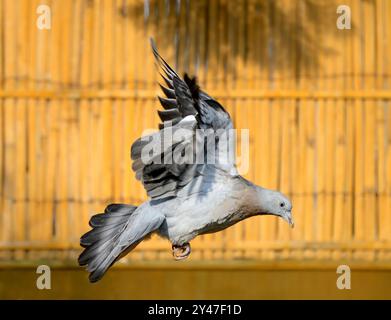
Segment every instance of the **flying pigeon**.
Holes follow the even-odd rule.
[[[158,111],[161,121],[160,130],[136,140],[131,147],[132,168],[135,172],[136,178],[142,182],[150,199],[138,206],[123,204],[109,204],[103,213],[92,216],[89,222],[92,229],[81,237],[80,243],[84,250],[77,261],[90,272],[89,279],[91,283],[101,279],[110,266],[132,250],[143,240],[155,233],[171,241],[173,257],[178,261],[187,258],[191,252],[190,241],[199,235],[220,231],[254,215],[274,215],[286,220],[293,228],[292,205],[288,198],[278,191],[269,190],[256,185],[239,175],[234,160],[220,155],[235,143],[226,138],[228,132],[234,128],[229,114],[220,103],[201,90],[195,79],[185,74],[182,79],[159,54],[152,39],[152,50],[163,80],[167,86],[160,85],[165,97],[158,97],[164,110]]]

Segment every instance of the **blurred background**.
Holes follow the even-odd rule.
[[[318,298],[391,298],[391,0],[277,0],[18,0],[0,0],[0,298]],[[158,75],[149,43],[150,36],[155,39],[160,53],[181,75],[184,71],[196,75],[202,88],[222,103],[230,112],[236,127],[250,129],[250,166],[247,178],[267,188],[280,190],[292,198],[295,229],[271,216],[251,218],[223,232],[199,237],[192,242],[193,251],[188,261],[172,262],[170,242],[154,237],[123,259],[97,284],[89,285],[86,272],[77,266],[80,235],[89,230],[88,219],[113,202],[140,204],[147,196],[132,172],[129,152],[132,142],[146,129],[157,128]],[[40,263],[52,267],[52,290],[37,290],[35,270]],[[336,267],[347,263],[352,269],[352,290],[336,289]],[[351,8],[351,29],[339,30],[336,25],[338,7],[341,3]],[[51,29],[37,29],[38,5],[47,4],[51,11]]]

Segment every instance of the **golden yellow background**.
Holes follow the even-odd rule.
[[[335,297],[390,297],[391,243],[391,0],[344,0],[343,4],[351,6],[352,30],[339,30],[336,25],[338,1],[308,0],[243,0],[182,1],[154,0],[0,0],[0,297],[60,298],[145,298],[156,289],[155,298],[196,297],[272,298]],[[142,244],[98,285],[102,290],[91,289],[83,271],[75,269],[79,236],[88,230],[88,218],[112,202],[139,204],[147,198],[143,189],[132,173],[129,152],[131,144],[144,130],[158,127],[158,76],[148,38],[154,36],[161,55],[179,71],[197,75],[201,87],[220,101],[232,115],[236,127],[250,129],[250,166],[247,178],[264,187],[280,190],[292,198],[295,229],[274,217],[254,217],[223,232],[197,238],[192,243],[193,250],[189,262],[171,263],[171,247],[167,241],[155,238]],[[60,288],[44,294],[35,289],[35,266],[40,263],[57,266],[53,274],[65,272]],[[363,273],[362,287],[352,285],[352,291],[343,295],[335,286],[337,265],[349,263]],[[37,29],[37,6],[47,4],[51,10],[51,30]],[[125,272],[129,278],[148,282],[149,289],[132,290],[118,273]],[[124,290],[112,294],[111,284],[115,283]],[[232,281],[231,288],[220,285]]]

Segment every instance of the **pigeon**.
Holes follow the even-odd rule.
[[[80,244],[84,249],[78,258],[79,266],[86,266],[90,282],[97,282],[114,263],[130,252],[142,241],[155,234],[170,241],[172,245],[172,254],[175,260],[183,260],[191,254],[190,241],[199,235],[221,231],[245,219],[258,215],[274,215],[287,221],[293,228],[292,205],[289,199],[279,191],[270,190],[256,185],[242,177],[237,170],[234,157],[225,156],[227,150],[234,149],[235,140],[226,138],[233,129],[233,123],[229,114],[222,105],[201,89],[195,77],[184,74],[183,79],[161,56],[151,38],[152,51],[164,85],[159,84],[165,97],[157,97],[164,110],[159,110],[158,114],[162,122],[159,126],[159,130],[136,140],[131,147],[132,168],[137,179],[141,181],[148,195],[148,200],[139,206],[124,204],[109,204],[103,212],[92,216],[88,224],[93,228],[81,237]]]

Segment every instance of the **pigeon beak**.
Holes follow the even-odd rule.
[[[289,220],[289,224],[292,229],[293,229],[295,224],[294,225],[294,221],[292,217],[290,217]]]
[[[283,219],[288,222],[291,228],[294,228],[294,221],[292,217],[290,217],[292,216],[287,214],[283,216]]]

